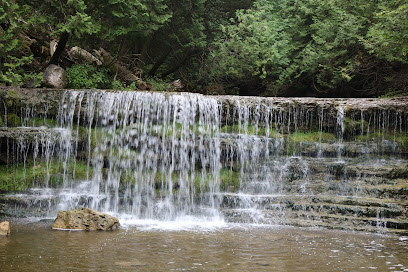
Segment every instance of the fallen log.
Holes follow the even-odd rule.
[[[96,57],[89,52],[79,47],[75,46],[68,51],[70,57],[72,58],[81,60],[91,64],[95,64],[99,66],[103,65],[102,64],[102,62]]]
[[[135,75],[128,69],[113,57],[105,50],[102,48],[98,49],[100,50],[95,50],[95,53],[102,62],[105,67],[106,67],[120,79],[120,80],[129,84],[135,83],[137,87],[141,90],[152,90],[152,85],[148,83],[145,82],[141,79]]]

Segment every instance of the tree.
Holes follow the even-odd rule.
[[[25,6],[32,11],[32,15],[29,16],[32,22],[33,32],[40,33],[38,32],[48,33],[51,28],[50,36],[57,38],[61,43],[70,38],[75,45],[81,45],[87,48],[93,48],[102,45],[106,47],[110,50],[119,50],[125,39],[144,39],[161,26],[167,20],[171,17],[163,0],[129,0],[131,1],[117,0],[100,1],[92,0],[74,0],[62,1],[52,0],[48,1],[30,0],[28,1],[21,1],[21,5]]]
[[[283,93],[290,94],[289,90],[295,90],[291,94],[300,95],[313,88],[315,93],[329,95],[347,95],[346,90],[358,90],[372,96],[379,90],[385,74],[375,77],[371,75],[386,73],[380,69],[385,65],[379,60],[381,51],[386,52],[386,47],[376,46],[376,41],[385,46],[393,44],[400,57],[404,55],[401,51],[406,50],[406,43],[401,35],[405,33],[407,20],[402,20],[406,13],[406,4],[398,6],[379,4],[373,1],[337,0],[308,0],[304,1],[292,0],[264,1],[258,0],[252,9],[238,11],[235,20],[224,28],[224,36],[215,42],[215,46],[208,60],[209,75],[217,80],[235,82],[239,83],[248,80],[260,82],[269,95]],[[388,16],[388,26],[384,21],[380,12],[384,5],[399,16]],[[375,38],[379,36],[387,39],[387,43]],[[388,56],[387,61],[402,60]],[[385,29],[380,36],[378,28]],[[372,48],[370,52],[366,51],[368,46]]]
[[[27,23],[22,19],[25,12],[15,1],[7,0],[0,0],[1,5],[0,6],[0,84],[13,85],[20,85],[29,81],[33,81],[34,86],[41,82],[41,75],[32,70],[29,66],[34,60],[30,49],[31,43],[25,43],[26,37],[24,32],[25,26]]]
[[[176,78],[180,77],[187,81],[197,80],[198,76],[198,71],[201,64],[202,57],[213,40],[221,34],[220,25],[227,23],[230,17],[234,15],[236,10],[240,8],[247,8],[252,4],[253,0],[242,0],[238,1],[230,0],[190,0],[181,2],[177,0],[170,0],[167,4],[173,15],[171,19],[151,37],[148,44],[149,49],[142,52],[142,59],[145,63],[149,76],[165,77],[177,73],[172,77]],[[147,60],[150,59],[151,63]]]
[[[370,53],[375,55],[388,61],[399,61],[404,63],[408,63],[408,4],[404,1],[386,1],[380,4],[379,11],[374,15],[375,19],[375,23],[370,28],[365,40],[365,44]]]

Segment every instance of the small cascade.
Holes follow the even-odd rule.
[[[37,183],[42,187],[29,190],[15,203],[36,214],[54,216],[58,210],[72,209],[84,206],[128,218],[169,221],[185,218],[198,218],[202,220],[224,220],[229,222],[333,227],[371,231],[376,230],[385,231],[407,229],[406,210],[408,150],[407,135],[408,114],[404,102],[384,100],[388,106],[378,105],[376,101],[322,99],[240,97],[226,96],[204,96],[199,94],[122,91],[65,91],[58,99],[58,105],[21,105],[18,125],[13,127],[8,125],[0,129],[2,156],[8,157],[4,164],[26,172],[38,170],[45,174],[31,182]],[[10,119],[11,109],[5,107],[5,119]]]
[[[336,129],[336,133],[338,141],[338,161],[341,162],[342,162],[341,156],[343,147],[343,140],[345,129],[345,119],[344,106],[339,106],[337,110],[337,116]]]

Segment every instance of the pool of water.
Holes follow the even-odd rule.
[[[189,224],[146,222],[134,222],[112,232],[59,231],[51,230],[51,223],[34,220],[15,220],[11,220],[12,228],[12,237],[0,239],[0,271],[121,271],[300,271],[408,271],[408,237],[389,236],[316,229],[304,229],[289,227],[223,224]]]

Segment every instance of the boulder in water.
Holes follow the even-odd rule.
[[[10,225],[8,221],[5,221],[0,223],[0,237],[3,236],[9,236],[10,234]]]
[[[76,230],[113,230],[117,229],[120,225],[119,220],[113,216],[89,209],[90,208],[84,208],[80,209],[66,211],[59,211],[57,217],[52,226],[53,229]]]
[[[67,83],[67,78],[64,69],[56,65],[52,64],[45,69],[45,70],[43,74],[43,85],[46,87],[55,88],[59,88],[61,89],[66,87]]]

